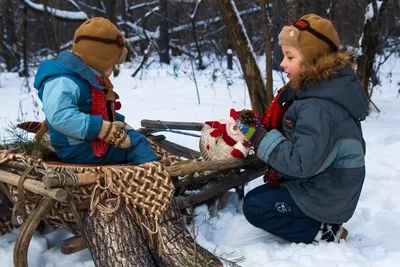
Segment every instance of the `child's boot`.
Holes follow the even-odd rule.
[[[327,242],[334,242],[339,243],[341,239],[345,240],[348,234],[348,231],[340,224],[321,223],[320,229],[319,230],[317,234],[314,238],[314,242],[326,241]]]

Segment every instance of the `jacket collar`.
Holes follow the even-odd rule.
[[[292,89],[294,91],[301,91],[305,87],[313,85],[323,80],[327,80],[330,76],[345,68],[346,66],[350,66],[355,67],[355,61],[353,56],[349,52],[345,51],[338,51],[338,52],[325,55],[317,59],[315,63],[311,64],[304,61],[301,65],[301,72],[297,75],[292,78],[288,83],[284,85],[284,88]]]
[[[58,54],[57,60],[59,61],[70,68],[76,73],[91,84],[93,86],[96,88],[100,89],[104,89],[105,87],[99,83],[99,82],[96,78],[96,73],[98,76],[98,72],[95,71],[87,65],[85,64],[83,60],[76,55],[71,52],[67,51],[63,51]]]

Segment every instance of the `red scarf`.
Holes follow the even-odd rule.
[[[116,94],[112,90],[112,86],[111,82],[105,83],[103,79],[95,74],[96,79],[101,85],[106,87],[105,90],[101,90],[89,84],[91,91],[92,100],[91,109],[91,115],[101,115],[103,118],[103,120],[110,121],[115,121],[115,110],[121,107],[120,103],[115,101],[115,96],[109,108],[112,109],[111,112],[113,116],[110,120],[107,104],[106,94]],[[95,156],[100,158],[104,157],[107,153],[109,146],[109,144],[102,140],[98,138],[90,143],[93,149]]]
[[[269,131],[275,129],[283,133],[283,117],[285,113],[289,108],[290,104],[286,103],[283,105],[278,103],[279,97],[283,90],[279,89],[277,94],[274,98],[264,116],[263,123],[264,127]],[[278,180],[278,172],[270,166],[268,165],[266,173],[264,175],[264,182],[271,187],[279,187],[280,183]]]

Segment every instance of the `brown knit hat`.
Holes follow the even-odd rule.
[[[101,17],[96,17],[86,21],[76,30],[73,42],[72,52],[82,58],[85,62],[88,65],[101,73],[116,64],[120,64],[124,62],[127,54],[127,50],[124,45],[124,39],[120,31],[113,23],[106,19]]]
[[[284,26],[279,36],[279,45],[286,45],[298,48],[303,53],[304,60],[311,63],[316,59],[325,54],[338,51],[339,45],[339,38],[336,30],[330,20],[326,19],[314,14],[307,14],[289,26]]]

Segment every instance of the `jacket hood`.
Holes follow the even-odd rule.
[[[62,51],[55,60],[47,60],[41,63],[36,74],[34,83],[34,87],[39,90],[40,90],[46,81],[50,78],[63,75],[67,75],[78,76],[82,78],[96,88],[100,89],[104,89],[104,86],[100,85],[95,76],[96,73],[82,61],[79,57],[72,53],[68,51]]]
[[[366,96],[353,68],[355,66],[354,59],[348,52],[338,51],[340,52],[328,54],[320,58],[312,65],[301,65],[302,71],[294,77],[284,86],[286,92],[285,96],[290,98],[290,94],[293,99],[302,99],[314,97],[328,99],[333,101],[345,108],[353,118],[360,120],[364,120],[367,115],[368,109],[368,101]]]

